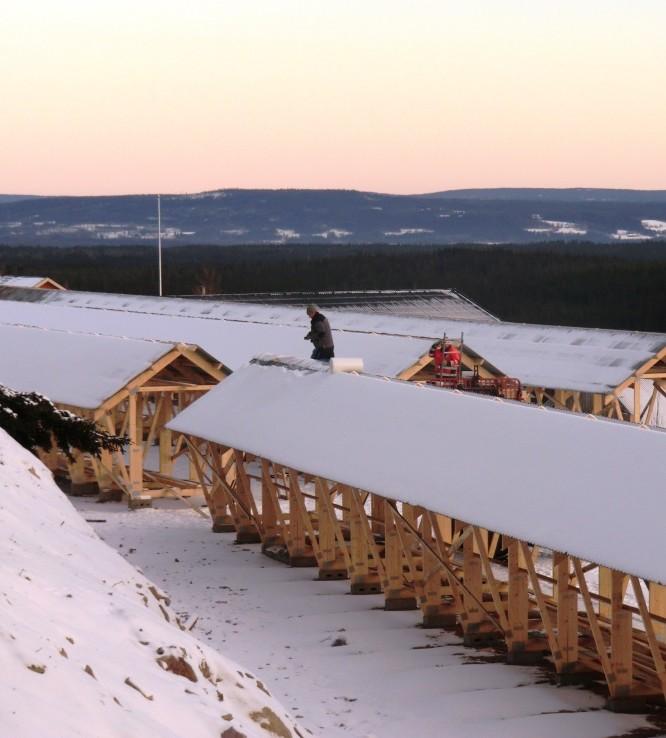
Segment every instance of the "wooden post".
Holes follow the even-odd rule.
[[[553,564],[555,583],[555,589],[554,593],[557,604],[557,615],[556,622],[558,643],[561,654],[560,673],[572,673],[576,668],[579,653],[578,648],[578,593],[571,585],[569,556],[554,551],[553,556]]]
[[[264,531],[264,536],[262,542],[262,549],[265,553],[268,547],[284,544],[284,540],[278,522],[280,517],[278,493],[272,477],[270,463],[263,458],[261,462],[262,472],[262,507],[261,512]]]
[[[519,664],[531,659],[528,655],[528,619],[529,611],[528,588],[528,576],[526,571],[521,568],[521,552],[517,540],[506,538],[508,553],[508,612],[509,630],[507,634],[507,663]]]
[[[421,599],[421,607],[423,615],[423,628],[455,628],[458,620],[457,608],[450,583],[443,566],[428,546],[423,546],[423,587]],[[423,523],[424,535],[435,551],[439,548],[437,538],[433,539],[433,532],[432,526],[437,523],[433,515],[425,515]]]
[[[640,379],[637,377],[634,382],[633,387],[634,390],[633,395],[633,412],[632,421],[635,423],[641,423],[641,394]]]
[[[385,517],[384,513],[385,507],[383,498],[373,494],[370,495],[372,525],[371,523],[372,533],[379,535],[384,535],[384,523]]]
[[[287,543],[289,549],[290,557],[305,556],[305,531],[304,522],[301,517],[297,496],[300,496],[300,491],[295,479],[292,478],[295,472],[289,471],[289,519]]]
[[[74,461],[68,461],[67,463],[70,480],[70,493],[74,496],[78,496],[95,493],[97,490],[97,484],[88,478],[86,470],[86,459],[84,454],[75,449],[72,453]]]
[[[627,579],[625,575],[613,569],[611,575],[611,648],[610,657],[613,679],[609,683],[609,687],[611,702],[610,706],[624,709],[624,704],[618,704],[618,700],[630,697],[632,684],[632,617],[631,612],[623,608],[624,593]]]
[[[241,504],[238,507],[238,515],[240,523],[237,528],[236,535],[236,543],[258,543],[262,541],[261,534],[257,522],[250,517],[252,513],[254,505],[250,481],[245,471],[243,455],[240,451],[234,450],[233,454],[236,483],[235,491]]]
[[[164,393],[161,411],[159,438],[159,472],[168,476],[173,476],[173,469],[174,465],[173,454],[173,432],[165,427],[167,423],[171,420],[173,413],[173,402],[172,393]],[[190,477],[194,479],[197,477]]]
[[[441,540],[447,544],[451,544],[453,539],[453,533],[454,521],[449,517],[439,514],[435,514],[435,518]]]
[[[143,447],[142,396],[134,390],[130,392],[128,409],[129,419],[128,433],[130,442],[129,449],[129,472],[131,493],[132,497],[141,497],[143,490]]]
[[[324,480],[317,478],[315,481],[318,512],[318,533],[320,556],[319,580],[346,579],[348,575],[347,567],[344,554],[340,544],[344,543],[340,526],[330,498],[330,489]],[[343,491],[343,498],[349,500],[351,492],[346,486]]]
[[[385,590],[385,610],[406,610],[417,609],[417,603],[414,592],[405,587],[403,565],[403,553],[399,535],[396,526],[401,522],[397,520],[390,502],[386,500],[384,509],[385,527],[385,562],[387,582]]]
[[[106,493],[107,495],[112,491],[114,486],[112,477],[113,461],[113,454],[107,450],[102,450],[100,454],[100,459],[96,466],[97,472],[97,482],[101,493]]]
[[[483,616],[478,603],[482,600],[483,592],[481,570],[481,561],[475,553],[474,535],[468,534],[463,541],[463,577],[466,591],[462,594],[466,612],[463,622],[464,645],[477,645],[481,639],[486,637],[481,635]]]
[[[599,565],[598,576],[598,587],[599,595],[610,601],[606,602],[601,599],[598,604],[598,614],[604,618],[610,619],[611,613],[611,605],[610,603],[611,594],[612,574],[610,569]]]
[[[648,607],[651,615],[655,615],[661,618],[666,618],[666,586],[653,582],[649,582],[649,603]],[[655,635],[658,641],[666,644],[666,624],[655,620],[653,622]]]
[[[372,525],[368,520],[364,507],[362,493],[357,489],[350,488],[350,501],[351,505],[349,527],[350,525],[350,564],[351,594],[374,594],[381,593],[383,588],[382,578],[377,569],[379,562],[374,560],[375,566],[371,569],[370,563],[371,547],[376,551],[377,547],[372,529]]]
[[[211,502],[212,531],[218,533],[233,532],[237,531],[236,522],[232,513],[230,496],[217,477],[216,474],[224,478],[228,485],[233,484],[229,474],[225,475],[224,471],[226,464],[231,464],[232,452],[228,450],[224,453],[220,454],[217,446],[206,442],[199,452],[210,472],[211,481],[209,486]],[[196,452],[189,447],[188,455],[196,456]],[[219,462],[215,461],[219,454]]]

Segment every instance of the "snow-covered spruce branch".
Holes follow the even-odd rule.
[[[100,430],[93,422],[77,416],[70,412],[56,408],[50,400],[35,392],[25,393],[17,392],[0,385],[0,427],[27,449],[33,451],[37,449],[49,451],[54,444],[71,459],[71,450],[76,449],[98,457],[103,450],[113,451],[123,449],[128,442],[127,437],[113,435]]]

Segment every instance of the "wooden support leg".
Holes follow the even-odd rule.
[[[442,566],[435,556],[429,549],[425,547],[423,557],[423,572],[424,578],[423,595],[421,601],[424,628],[455,628],[458,622],[456,606],[451,588]]]
[[[390,504],[387,500],[385,504],[385,561],[387,584],[385,590],[385,610],[406,610],[417,609],[417,602],[413,590],[408,589],[405,585],[405,576],[402,546],[396,525],[401,523],[396,519]]]
[[[211,474],[210,499],[210,509],[212,520],[212,532],[219,533],[235,532],[237,529],[231,507],[231,502],[228,494],[214,474]],[[218,465],[214,460],[216,452],[208,443],[204,458],[208,460],[206,465],[217,470],[223,477],[225,461],[230,463],[232,456],[230,451],[226,451],[226,460],[223,453]],[[228,479],[230,485],[234,480]],[[190,454],[194,453],[190,448]]]
[[[352,489],[350,500],[350,553],[351,561],[350,568],[351,594],[375,594],[383,592],[382,579],[377,570],[377,561],[373,570],[370,565],[371,547],[376,548],[372,526],[365,513],[362,496],[358,490]],[[373,500],[381,499],[373,497]]]
[[[284,541],[279,524],[280,514],[279,506],[278,491],[274,483],[269,462],[264,459],[262,462],[262,507],[261,512],[264,529],[264,536],[262,542],[262,551],[273,546],[284,546]]]
[[[560,674],[571,674],[576,671],[580,671],[578,664],[579,653],[578,634],[578,595],[576,590],[571,586],[569,557],[565,554],[553,553],[553,564],[555,583],[555,596],[557,604],[557,615],[556,619],[557,637],[561,659],[558,664]]]
[[[423,523],[424,532],[430,545],[424,547],[423,569],[424,581],[422,601],[423,628],[456,628],[463,610],[459,587],[453,573],[448,551],[452,536],[452,519],[427,511]],[[442,560],[449,564],[449,570],[443,565]]]
[[[529,608],[528,585],[528,574],[520,565],[522,556],[518,542],[510,538],[506,538],[508,553],[508,607],[507,614],[510,628],[507,632],[507,662],[513,664],[533,663],[535,657],[529,650],[528,628]]]
[[[643,703],[632,698],[633,663],[632,616],[630,611],[623,609],[623,602],[627,579],[626,575],[612,569],[611,578],[611,641],[610,660],[612,677],[609,681],[609,687],[610,697],[608,703],[609,709],[622,712],[629,711],[638,711],[643,707]]]
[[[236,486],[235,491],[240,503],[237,507],[236,534],[236,543],[260,543],[262,538],[256,522],[249,516],[253,513],[254,505],[250,481],[245,471],[244,461],[242,453],[238,451],[233,451]]]
[[[44,451],[37,448],[37,452],[40,459],[51,472],[55,473],[59,468],[60,453],[56,445],[52,444],[50,451]]]
[[[74,450],[73,454],[74,458],[74,462],[68,462],[68,467],[70,479],[70,494],[74,496],[79,496],[92,494],[96,494],[98,490],[96,481],[92,481],[87,475],[86,468],[86,457],[80,451]]]
[[[103,450],[100,455],[100,459],[95,461],[94,465],[98,488],[99,488],[99,502],[114,501],[121,501],[123,493],[121,488],[116,486],[113,479],[113,455],[110,451]]]
[[[160,412],[161,412],[161,429],[159,432],[159,472],[169,476],[173,476],[174,465],[173,454],[173,432],[164,426],[171,420],[173,413],[173,401],[171,393],[163,395]],[[194,475],[191,479],[197,479]]]
[[[385,507],[383,498],[370,494],[371,511],[370,512],[372,520],[372,533],[376,535],[384,535],[384,524],[385,518],[384,513]]]
[[[598,576],[598,583],[599,595],[609,600],[609,602],[607,602],[600,600],[598,604],[598,613],[602,618],[610,619],[611,613],[611,606],[610,602],[611,594],[611,588],[612,574],[610,569],[599,565]]]
[[[143,431],[142,408],[142,396],[133,390],[129,395],[128,410],[129,419],[128,424],[128,433],[130,442],[129,449],[129,475],[131,496],[128,502],[131,506],[142,506],[141,500],[143,491]]]
[[[661,618],[666,618],[666,586],[652,582],[649,583],[649,611],[651,615],[655,615]],[[663,643],[666,642],[666,623],[660,622],[654,619],[654,632],[657,640]]]
[[[476,646],[496,639],[495,631],[484,618],[479,602],[483,600],[483,591],[480,559],[475,553],[475,541],[473,535],[467,535],[463,543],[463,579],[467,591],[463,593],[463,599],[466,612],[461,617],[464,644],[470,646]]]
[[[345,579],[349,576],[344,554],[339,543],[344,543],[341,528],[331,501],[329,488],[323,480],[317,479],[316,484],[316,490],[318,513],[318,525],[320,558],[319,579],[325,580],[338,579]],[[346,488],[343,494],[343,499],[349,498],[350,491]]]

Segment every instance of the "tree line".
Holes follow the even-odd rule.
[[[392,246],[382,245],[354,246],[335,245],[179,246],[163,250],[164,294],[175,295],[202,293],[386,289],[455,288],[503,320],[666,332],[666,242],[635,245],[609,245],[558,243],[524,246]],[[0,247],[0,273],[52,277],[71,289],[156,295],[158,281],[156,248],[139,245],[132,247],[83,246],[68,248],[30,247]]]

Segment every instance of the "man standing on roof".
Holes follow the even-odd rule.
[[[310,358],[326,362],[334,357],[334,346],[331,329],[328,319],[320,312],[317,305],[311,304],[307,306],[306,312],[311,321],[311,328],[308,334],[304,338],[311,341],[315,347]]]

